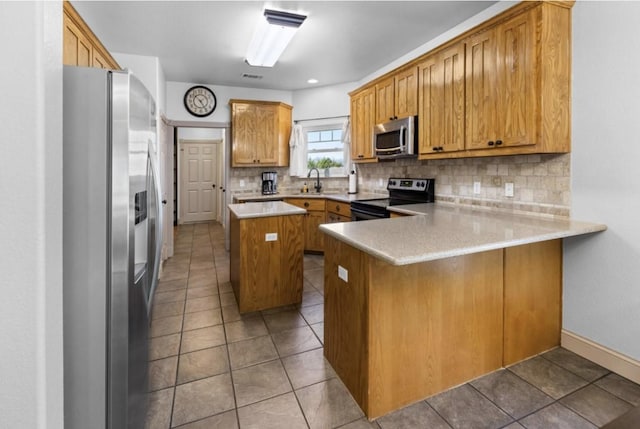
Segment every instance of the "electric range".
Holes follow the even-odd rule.
[[[389,192],[389,197],[387,198],[352,201],[350,205],[352,220],[357,221],[386,218],[390,217],[390,213],[387,209],[388,206],[411,204],[430,203],[434,202],[435,192],[435,179],[421,178],[388,178],[387,189]]]

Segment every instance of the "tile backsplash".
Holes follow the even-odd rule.
[[[363,192],[386,193],[386,180],[390,177],[432,177],[436,179],[436,201],[444,201],[467,205],[497,208],[511,211],[564,217],[569,216],[571,192],[570,187],[570,154],[528,155],[506,156],[497,157],[418,161],[414,159],[400,159],[395,161],[366,164],[358,164],[358,190]],[[260,193],[261,171],[273,170],[278,172],[278,188],[281,193],[298,192],[305,181],[311,186],[310,179],[288,176],[288,168],[231,168],[229,176],[228,188],[234,193]],[[346,178],[321,178],[324,191],[347,191],[348,182]],[[505,183],[514,183],[514,197],[505,196]],[[480,182],[480,193],[476,195],[473,191],[474,182]],[[239,186],[241,180],[245,181],[244,188]]]

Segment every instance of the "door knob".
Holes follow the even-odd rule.
[[[166,204],[165,205],[167,204],[167,200],[162,200],[162,204]]]

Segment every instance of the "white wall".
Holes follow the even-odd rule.
[[[164,76],[164,72],[158,58],[151,56],[134,55],[119,53],[111,53],[121,67],[128,69],[143,83],[152,96],[156,103],[156,107],[159,114],[166,112],[166,103],[165,99],[166,93],[166,82]]]
[[[343,84],[300,90],[293,92],[293,104],[294,108],[292,114],[294,120],[311,119],[338,116],[346,116],[350,115],[350,99],[348,93],[359,86],[358,82],[352,82]]]
[[[224,130],[217,128],[187,128],[181,127],[177,129],[177,135],[178,139],[195,140],[214,140],[223,138]]]
[[[0,65],[0,115],[3,119],[3,152],[0,158],[0,261],[0,290],[4,291],[0,304],[2,319],[0,326],[0,426],[4,428],[63,428],[62,287],[62,4],[58,1],[46,2],[0,2],[0,43],[3,59]]]
[[[186,110],[183,103],[184,95],[189,88],[199,84],[180,82],[168,81],[166,85],[166,114],[167,118],[173,121],[181,121],[202,122],[226,124],[230,123],[230,118],[229,99],[244,99],[274,101],[279,101],[292,105],[292,93],[288,91],[258,89],[217,85],[205,85],[214,92],[217,102],[217,106],[214,112],[209,116],[204,118],[200,118],[190,115]]]
[[[564,298],[563,328],[640,361],[640,141],[640,82],[637,77],[640,66],[640,44],[638,34],[640,19],[640,2],[594,2],[578,1],[573,8],[573,84],[572,217],[606,223],[609,230],[596,236],[565,241]]]

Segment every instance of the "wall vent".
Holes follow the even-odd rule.
[[[243,78],[252,79],[261,79],[264,77],[261,75],[251,74],[247,73],[243,73],[242,76]]]

